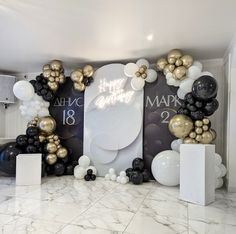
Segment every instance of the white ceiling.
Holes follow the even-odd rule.
[[[67,68],[75,67],[80,64],[91,63],[103,64],[112,61],[123,61],[144,57],[155,60],[173,48],[180,48],[200,59],[218,58],[223,56],[224,52],[233,36],[236,29],[236,0],[123,0],[23,0],[0,0],[0,70],[7,71],[29,72],[39,70],[43,64],[49,60],[56,58],[63,60]]]

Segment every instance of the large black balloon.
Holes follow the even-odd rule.
[[[64,174],[65,168],[65,166],[61,163],[56,163],[54,167],[54,172],[56,176],[60,176]]]
[[[190,116],[192,120],[202,120],[203,119],[205,115],[203,111],[199,110],[198,111],[192,112],[190,112]]]
[[[135,158],[132,163],[132,166],[134,170],[140,170],[140,171],[144,169],[144,163],[143,159],[139,158]]]
[[[211,102],[207,102],[204,108],[204,112],[206,116],[210,116],[211,115],[218,109],[219,105],[218,101],[215,99],[214,98]]]
[[[14,142],[10,142],[0,147],[0,171],[1,171],[9,175],[15,175],[16,167],[16,157],[17,155],[22,153],[22,149],[18,148],[16,143]]]
[[[151,176],[150,172],[146,169],[142,172],[143,180],[143,182],[149,182],[149,179],[150,181]]]
[[[218,86],[216,81],[213,77],[205,75],[198,78],[198,79],[194,81],[192,88],[192,93],[194,97],[200,100],[207,101],[211,99],[216,97],[218,88]]]
[[[142,184],[143,182],[143,177],[142,173],[138,171],[134,171],[132,174],[131,178],[131,182],[136,185]]]
[[[35,136],[39,134],[39,129],[36,127],[28,127],[26,131],[26,134],[29,136]]]
[[[28,143],[28,141],[27,143],[28,139],[26,135],[20,135],[16,138],[16,142],[17,146],[22,147],[26,147]]]

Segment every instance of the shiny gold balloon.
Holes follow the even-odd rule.
[[[168,59],[168,63],[171,64],[175,64],[175,63],[177,59],[173,57],[169,57]]]
[[[196,129],[195,127],[195,132],[198,134],[202,134],[203,130],[201,127],[197,127]]]
[[[203,125],[202,127],[203,131],[208,131],[209,129],[208,125]]]
[[[195,122],[195,126],[198,127],[202,127],[203,126],[203,122],[200,120],[196,120]]]
[[[176,66],[181,66],[183,63],[181,59],[177,59],[175,63]]]
[[[173,116],[169,123],[169,129],[172,134],[178,138],[183,138],[187,137],[192,130],[193,128],[193,124],[192,120],[188,116],[180,114],[178,114]]]
[[[81,83],[74,83],[73,85],[76,90],[81,91],[81,92],[85,90],[85,85]]]
[[[190,132],[189,137],[193,139],[195,138],[197,134],[195,133],[197,132],[192,131],[194,132]]]
[[[58,60],[53,60],[50,64],[51,69],[54,70],[60,71],[60,70],[62,67],[62,62]]]
[[[94,70],[92,66],[91,65],[87,65],[83,68],[83,72],[84,76],[88,77],[92,77],[94,73]]]
[[[55,92],[55,90],[56,92],[59,87],[57,83],[55,82],[49,82],[47,83],[50,89]]]
[[[205,144],[210,144],[213,140],[213,136],[211,132],[210,131],[206,131],[204,132],[203,132],[201,141],[200,142],[200,143]]]
[[[50,153],[55,153],[57,151],[57,147],[56,144],[52,143],[48,143],[46,146],[47,152]]]
[[[44,133],[48,135],[52,134],[56,128],[56,121],[50,116],[46,116],[48,117],[43,117],[39,119],[38,125],[40,130]]]
[[[166,59],[164,58],[162,58],[158,60],[157,63],[157,69],[160,71],[164,70],[165,67],[168,63]]]
[[[183,143],[186,144],[197,144],[197,141],[194,139],[189,137],[185,137],[187,138],[184,138]]]
[[[72,72],[71,75],[71,79],[73,82],[77,82],[78,83],[83,81],[83,74],[81,70],[76,70]]]
[[[186,68],[190,68],[188,67],[192,66],[193,62],[193,60],[192,56],[188,55],[185,55],[181,57],[182,63],[183,61],[183,66],[185,66]]]
[[[177,79],[175,80],[180,80],[184,79],[187,71],[185,67],[183,66],[178,66],[180,67],[176,67],[173,72],[173,78]]]
[[[165,75],[170,72],[171,73],[174,71],[175,67],[175,65],[167,64],[164,69],[164,73]]]
[[[215,130],[213,129],[208,130],[211,132],[213,138],[212,142],[213,141],[216,139],[217,135]]]
[[[46,137],[43,135],[39,135],[39,140],[41,143],[45,141],[46,141]]]
[[[54,135],[53,138],[54,140],[58,140],[59,139],[58,135]]]
[[[53,77],[56,77],[56,75],[55,71],[51,71],[50,75]]]
[[[61,147],[57,150],[56,154],[58,158],[65,158],[68,154],[68,152],[66,148],[65,147]]]
[[[55,78],[51,76],[47,79],[51,82],[54,82],[55,80]]]
[[[196,141],[200,142],[202,139],[202,135],[197,135],[195,139]]]
[[[46,157],[46,162],[50,165],[52,165],[56,163],[57,159],[57,155],[55,154],[48,154]]]
[[[51,70],[49,69],[43,71],[43,75],[45,78],[49,78],[51,74]]]
[[[147,77],[147,74],[145,73],[144,73],[140,76],[144,79],[148,78]]]
[[[136,74],[135,72],[136,77],[140,77],[141,75],[141,73],[137,71]]]
[[[43,71],[48,70],[50,70],[50,64],[47,64],[43,66]]]
[[[210,122],[210,120],[206,118],[205,118],[202,120],[203,124],[208,125]]]
[[[175,49],[171,50],[168,54],[168,58],[172,58],[170,57],[174,58],[179,59],[182,55],[181,51],[177,49]]]

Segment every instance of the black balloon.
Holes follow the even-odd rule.
[[[37,153],[37,148],[33,145],[28,145],[26,148],[26,152],[29,153]]]
[[[205,115],[203,111],[199,110],[198,111],[192,112],[190,112],[190,116],[192,120],[202,120],[203,119]]]
[[[218,109],[219,105],[218,101],[215,99],[214,98],[211,102],[207,102],[204,108],[204,112],[206,116],[210,116],[211,115]]]
[[[91,178],[90,175],[86,174],[84,177],[84,178],[86,181],[90,181]]]
[[[150,172],[146,169],[142,172],[143,180],[143,182],[149,182],[149,179],[150,181],[151,176]]]
[[[16,142],[17,146],[22,147],[26,147],[27,145],[27,143],[28,139],[26,135],[20,135],[16,138]]]
[[[132,163],[132,166],[134,170],[140,170],[140,171],[144,169],[144,163],[143,159],[139,158],[135,158]]]
[[[214,78],[210,76],[205,75],[198,78],[198,79],[194,81],[192,88],[192,93],[194,97],[200,100],[207,101],[215,97],[216,97],[217,93],[218,87],[216,80]]]
[[[73,175],[74,173],[74,166],[70,164],[66,166],[65,169],[65,174],[68,175]]]
[[[0,171],[10,175],[15,175],[16,165],[16,157],[19,153],[20,154],[24,152],[19,148],[18,148],[16,143],[14,142],[10,142],[0,147]]]
[[[64,174],[65,168],[63,164],[61,163],[56,163],[54,167],[54,172],[56,176],[60,176]]]
[[[126,174],[129,178],[130,179],[133,172],[133,169],[132,168],[128,168],[127,170],[126,168]]]
[[[92,181],[96,180],[96,175],[94,174],[93,173],[90,177]]]
[[[39,135],[39,129],[36,127],[28,127],[26,131],[26,134],[29,136],[33,136],[31,137],[38,135]]]
[[[88,169],[87,172],[88,175],[92,175],[93,174],[93,170],[92,169]]]
[[[131,182],[136,185],[142,184],[143,182],[143,177],[142,173],[138,171],[134,171],[132,174],[131,178]]]

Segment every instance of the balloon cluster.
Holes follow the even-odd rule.
[[[145,81],[149,83],[150,83],[154,82],[157,78],[157,74],[155,70],[149,68],[149,62],[145,59],[140,59],[135,63],[130,63],[126,64],[124,68],[124,72],[127,77],[131,77],[131,87],[136,91],[140,90],[144,87],[145,83]]]
[[[144,163],[143,159],[139,158],[135,158],[132,163],[132,168],[130,168],[126,169],[126,173],[129,178],[129,179],[133,184],[138,185],[144,183],[142,182],[147,182],[149,181],[151,176],[148,170],[146,169],[144,169]]]
[[[195,144],[199,143],[204,144],[209,144],[216,139],[216,132],[212,129],[211,128],[211,123],[209,119],[205,118],[202,120],[196,120],[194,124],[194,129],[189,134],[185,139],[184,137],[183,143],[188,144]]]
[[[217,189],[222,187],[223,185],[223,180],[222,178],[226,175],[227,171],[226,167],[222,164],[222,158],[219,154],[215,153],[215,188]]]
[[[88,86],[93,82],[93,78],[94,70],[92,66],[91,65],[87,65],[82,69],[77,69],[71,73],[71,79],[74,83],[73,85],[75,90],[81,91],[81,92],[85,90],[86,86]]]
[[[54,92],[51,90],[47,83],[48,83],[47,79],[45,78],[44,78],[43,74],[41,74],[36,77],[36,80],[32,80],[29,82],[33,85],[34,89],[38,96],[42,96],[42,97],[45,101],[49,102],[53,100],[55,96]]]
[[[92,179],[92,181],[96,180],[96,176],[97,175],[93,174],[93,170],[92,169],[88,169],[87,172],[87,173],[84,177],[85,181],[91,181]]]
[[[56,91],[58,90],[59,86],[59,84],[61,84],[65,83],[66,79],[64,74],[64,70],[62,64],[62,62],[58,60],[54,60],[50,62],[50,63],[43,66],[43,75],[47,80],[47,84],[50,89],[55,92]]]
[[[125,171],[121,171],[119,175],[120,176],[117,176],[114,168],[110,168],[108,172],[105,176],[105,179],[108,180],[115,181],[121,184],[125,184],[129,182],[129,177],[127,176]]]
[[[181,51],[177,49],[173,49],[168,53],[167,60],[166,58],[162,58],[157,61],[157,68],[159,71],[163,71],[166,76],[169,73],[171,73],[173,78],[176,80],[184,80],[186,77],[187,73],[187,69],[193,64],[193,60],[192,56],[188,55],[183,55]]]

